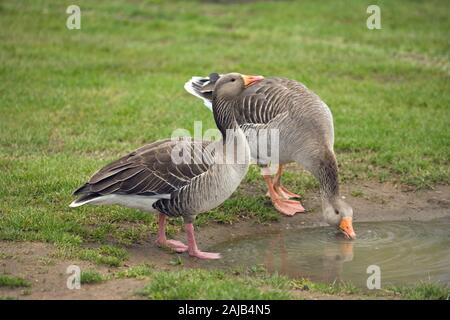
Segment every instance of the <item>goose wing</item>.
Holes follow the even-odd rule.
[[[281,117],[285,117],[293,107],[293,101],[291,97],[296,94],[287,86],[283,83],[279,82],[276,78],[267,78],[260,82],[247,88],[239,98],[235,112],[237,122],[241,125],[248,124],[268,124]]]
[[[211,163],[207,149],[205,149],[209,142],[202,142],[184,138],[180,140],[162,140],[146,145],[111,163],[94,174],[87,183],[75,191],[73,195],[98,196],[113,194],[125,194],[153,196],[160,198],[170,198],[170,194],[190,183],[193,178],[207,171]]]

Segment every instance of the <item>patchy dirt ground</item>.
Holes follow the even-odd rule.
[[[127,267],[147,263],[159,269],[177,268],[172,263],[180,256],[184,267],[192,268],[203,267],[204,263],[183,255],[179,255],[157,248],[153,243],[153,238],[145,243],[128,247],[129,257],[124,266],[119,268],[109,268],[77,260],[63,261],[52,256],[55,250],[52,245],[41,243],[0,242],[0,274],[9,274],[27,279],[33,284],[30,288],[5,289],[0,287],[0,296],[16,297],[20,299],[139,299],[135,292],[145,285],[147,281],[134,279],[113,279],[97,284],[83,284],[79,290],[69,290],[66,285],[67,277],[66,270],[69,265],[77,265],[84,269],[94,269],[103,274],[111,274]],[[438,186],[432,190],[415,192],[388,184],[367,182],[359,185],[343,185],[341,193],[346,195],[348,202],[353,206],[355,214],[355,229],[358,222],[375,221],[403,221],[408,220],[425,221],[450,215],[450,186]],[[200,228],[197,233],[200,246],[206,249],[211,245],[246,235],[269,232],[284,228],[304,228],[324,225],[320,211],[320,200],[317,193],[310,192],[304,196],[303,205],[310,210],[305,214],[299,214],[293,217],[281,217],[279,222],[260,224],[250,221],[245,221],[231,225],[222,225],[216,224]],[[299,298],[320,299],[332,299],[365,298],[358,296],[340,296],[303,292],[298,292]],[[184,234],[178,234],[176,238],[183,239]]]

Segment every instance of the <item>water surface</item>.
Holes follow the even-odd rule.
[[[378,265],[381,270],[381,284],[383,288],[389,285],[413,285],[420,281],[438,282],[442,284],[450,284],[450,217],[425,222],[389,222],[355,223],[355,230],[358,236],[358,240],[352,241],[346,240],[331,227],[316,228],[295,230],[284,230],[278,233],[257,235],[222,243],[210,249],[223,253],[223,259],[218,263],[224,266],[252,266],[262,264],[271,272],[276,271],[281,274],[296,278],[305,277],[315,281],[330,282],[342,280],[351,282],[358,287],[365,288],[368,276],[366,268],[370,265]]]

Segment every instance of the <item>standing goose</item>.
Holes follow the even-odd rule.
[[[197,214],[211,210],[224,202],[236,189],[247,172],[250,159],[250,152],[246,137],[235,120],[233,110],[228,104],[245,89],[244,83],[248,86],[256,83],[259,78],[237,74],[230,74],[222,77],[216,84],[212,103],[215,122],[222,135],[222,140],[202,142],[184,138],[180,140],[162,140],[146,145],[108,165],[93,175],[90,180],[73,193],[80,198],[71,203],[69,207],[76,207],[86,204],[103,204],[110,205],[117,204],[150,212],[159,213],[159,224],[157,244],[161,246],[168,246],[179,252],[188,251],[189,255],[202,259],[219,259],[221,254],[199,251],[195,240],[193,222]],[[167,239],[165,232],[166,218],[181,216],[184,221],[187,238],[187,245],[179,241]]]
[[[252,157],[260,165],[265,166],[261,171],[268,187],[268,194],[276,209],[283,214],[291,216],[298,212],[303,212],[304,209],[299,201],[289,199],[300,197],[281,185],[282,166],[291,162],[297,162],[314,175],[319,180],[322,202],[322,211],[326,222],[339,228],[347,238],[355,238],[352,222],[353,212],[351,207],[339,197],[338,169],[336,159],[333,149],[334,139],[334,132],[332,115],[327,105],[315,94],[302,84],[292,80],[276,77],[269,77],[244,90],[237,99],[235,110],[236,120],[248,137]],[[279,134],[279,159],[277,172],[273,178],[268,166],[271,162],[259,154],[258,147],[262,140],[256,140],[253,132],[261,132],[261,129],[277,129]],[[211,108],[216,87],[222,76],[213,72],[209,77],[194,77],[185,84],[185,89],[190,93],[202,99],[207,107]]]

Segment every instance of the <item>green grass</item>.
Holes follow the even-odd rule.
[[[364,195],[363,191],[359,190],[353,190],[351,193],[352,196],[355,197],[363,197]]]
[[[349,294],[347,295],[356,294],[361,294],[362,291],[349,282],[340,282],[328,283],[314,282],[307,279],[292,279],[291,284],[292,288],[304,291],[318,292],[321,293],[333,295],[340,294]]]
[[[124,278],[135,278],[140,279],[145,278],[151,275],[153,271],[153,269],[150,265],[146,264],[142,264],[142,265],[133,266],[128,268],[124,270],[118,271],[114,276],[119,279]]]
[[[288,299],[292,297],[288,290],[288,279],[280,276],[275,275],[263,277],[247,276],[234,276],[224,271],[212,270],[188,269],[183,269],[176,272],[159,271],[153,274],[149,284],[138,293],[149,299],[228,299]]]
[[[14,276],[2,274],[0,274],[0,287],[16,288],[21,287],[30,287],[31,283],[28,281],[22,278]]]
[[[385,290],[363,290],[356,287],[350,282],[341,282],[327,283],[315,282],[308,279],[292,279],[290,282],[291,289],[331,295],[354,295],[355,297],[363,299],[379,297],[387,299],[398,298],[410,300],[450,300],[450,288],[446,284],[428,283],[424,282],[413,286],[394,286],[390,287]]]
[[[202,121],[204,130],[215,127],[211,114],[199,100],[184,92],[183,83],[192,76],[216,72],[238,71],[251,74],[278,75],[300,80],[323,98],[331,108],[335,118],[336,148],[344,182],[356,179],[376,179],[382,181],[397,181],[421,188],[450,182],[450,135],[449,18],[450,2],[376,1],[382,9],[382,30],[369,31],[365,26],[367,2],[361,1],[295,1],[222,4],[192,1],[163,1],[125,2],[117,0],[98,2],[83,0],[77,2],[82,11],[82,29],[69,31],[65,26],[67,4],[55,1],[22,1],[5,0],[0,3],[0,174],[0,240],[42,241],[56,244],[66,255],[71,254],[86,260],[113,266],[119,265],[125,258],[86,248],[86,244],[111,245],[123,250],[128,245],[145,241],[156,228],[154,216],[118,207],[88,207],[69,209],[73,191],[101,166],[145,143],[170,136],[175,128],[186,128],[192,132],[194,120]],[[242,187],[222,206],[198,218],[200,225],[209,221],[230,223],[249,218],[264,221],[276,220],[279,216],[263,196],[264,186],[257,169],[253,168]],[[310,175],[288,172],[284,181],[298,192],[317,187],[317,183]],[[173,233],[179,229],[180,221],[173,221],[168,232]]]
[[[104,265],[112,267],[117,267],[121,265],[123,261],[127,260],[128,255],[127,251],[123,248],[111,245],[103,245],[99,247],[88,248],[84,247],[70,245],[66,246],[57,245],[57,249],[55,253],[52,254],[54,257],[62,259],[79,259],[95,263],[95,264]]]
[[[108,265],[114,267],[120,266],[123,261],[127,259],[127,251],[121,248],[110,246],[102,246],[99,248],[90,248],[77,250],[75,249],[76,254],[78,258],[98,264]]]
[[[399,294],[407,299],[414,300],[450,300],[450,289],[448,286],[431,283],[421,283],[417,285],[412,287],[393,287],[388,289],[397,294]]]
[[[82,271],[81,274],[80,280],[81,284],[91,284],[100,283],[106,280],[106,279],[103,275],[98,272],[94,270],[85,270],[87,271]]]
[[[423,283],[413,287],[391,287],[386,290],[367,290],[359,289],[350,282],[337,281],[333,283],[324,283],[312,281],[308,279],[292,279],[276,274],[270,274],[261,266],[255,266],[245,269],[240,268],[223,270],[199,269],[180,269],[176,271],[164,271],[145,268],[145,278],[150,278],[149,282],[138,294],[149,299],[306,299],[330,296],[351,296],[356,299],[372,299],[376,298],[387,299],[398,299],[421,300],[425,299],[450,300],[450,292],[448,287],[439,284]],[[116,273],[116,278],[124,278],[123,273]],[[133,274],[132,267],[124,272]],[[137,266],[137,270],[141,270],[142,266]]]
[[[94,284],[103,282],[114,279],[123,279],[128,278],[143,279],[147,278],[153,274],[154,268],[147,264],[138,265],[129,267],[115,272],[111,275],[104,275],[97,271],[92,269],[87,270],[81,272],[81,280],[80,278],[82,284]]]

